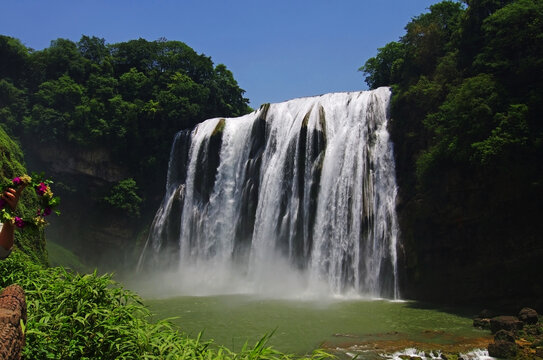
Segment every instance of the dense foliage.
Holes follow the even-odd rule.
[[[20,148],[5,132],[1,127],[0,130],[0,183],[9,182],[15,177],[26,174],[27,172],[24,165],[22,152]],[[37,262],[43,264],[47,264],[47,255],[45,249],[45,239],[43,229],[30,227],[16,232],[14,241],[16,246]],[[23,191],[19,203],[14,214],[21,217],[33,217],[37,214],[35,212],[38,207],[39,201],[35,192],[27,189]]]
[[[76,152],[103,147],[113,156],[113,160],[127,168],[130,175],[141,189],[164,182],[169,151],[174,134],[181,129],[187,129],[208,118],[218,116],[238,116],[249,112],[248,101],[229,70],[222,64],[215,66],[209,57],[199,54],[182,42],[165,40],[149,41],[142,39],[108,45],[103,38],[84,36],[76,43],[66,39],[52,40],[50,47],[37,51],[25,47],[19,40],[6,36],[0,36],[0,122],[10,134],[20,138],[23,146],[30,156],[39,151],[40,145],[50,144]]]
[[[541,118],[543,102],[543,0],[467,0],[463,1],[442,1],[429,7],[429,11],[413,18],[405,28],[406,32],[399,40],[386,45],[361,68],[370,87],[393,86],[391,133],[395,145],[401,202],[399,206],[410,293],[428,298],[449,301],[465,294],[460,301],[496,297],[505,302],[531,298],[535,307],[543,293],[541,287],[534,285],[531,274],[536,271],[543,248],[539,240],[542,229],[540,218],[543,195],[543,125]],[[445,255],[448,266],[442,267]],[[436,291],[425,291],[429,286]]]
[[[140,217],[140,211],[139,209],[142,199],[138,194],[138,188],[136,182],[130,178],[119,181],[112,189],[109,195],[104,197],[102,200],[114,208],[122,211],[132,217]]]
[[[536,0],[476,0],[467,2],[467,8],[458,2],[444,1],[431,6],[429,12],[414,18],[406,27],[406,34],[397,42],[390,43],[380,49],[377,56],[368,60],[361,70],[367,74],[366,81],[371,88],[394,84],[393,117],[404,136],[409,138],[422,137],[426,139],[417,146],[417,172],[422,183],[437,168],[450,162],[468,164],[484,168],[503,167],[520,161],[534,165],[534,181],[541,175],[541,161],[534,161],[543,155],[543,124],[539,119],[543,101],[543,2]]]
[[[110,275],[85,274],[81,275],[70,272],[61,267],[45,268],[31,261],[20,252],[16,252],[5,261],[0,262],[0,288],[17,282],[23,287],[27,297],[28,319],[25,329],[26,343],[23,352],[24,358],[31,359],[204,359],[289,359],[293,357],[281,353],[265,345],[266,336],[253,347],[247,346],[239,353],[234,353],[227,349],[183,335],[167,321],[163,320],[153,323],[149,312],[137,295],[123,288],[112,280]],[[331,356],[317,350],[310,359],[323,359]]]

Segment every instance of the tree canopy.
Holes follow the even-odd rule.
[[[437,167],[450,162],[480,167],[505,167],[518,161],[534,161],[543,154],[543,129],[539,116],[543,101],[543,2],[538,0],[470,0],[465,2],[443,1],[429,7],[429,12],[414,18],[406,27],[406,33],[399,41],[390,43],[379,49],[377,55],[369,60],[359,69],[366,74],[366,81],[371,88],[387,85],[394,87],[393,114],[397,128],[410,137],[422,139],[413,150],[420,182]]]
[[[67,145],[78,150],[102,146],[109,150],[117,161],[130,169],[131,175],[141,188],[164,181],[169,151],[174,134],[183,129],[189,129],[205,119],[218,116],[229,117],[239,116],[251,111],[242,89],[224,64],[214,65],[210,57],[197,53],[183,42],[163,39],[149,41],[142,38],[121,43],[109,44],[104,39],[85,35],[77,42],[65,39],[53,40],[48,48],[37,51],[27,48],[16,39],[0,34],[0,122],[11,135],[20,139],[25,149],[25,143],[52,143],[61,148]]]

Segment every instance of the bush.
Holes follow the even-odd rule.
[[[137,195],[138,187],[135,180],[130,178],[118,182],[112,189],[109,195],[103,198],[104,202],[108,204],[114,208],[125,212],[128,216],[136,218],[140,216],[140,207],[143,200],[140,196]]]

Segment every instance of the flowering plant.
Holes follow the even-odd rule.
[[[28,186],[34,189],[39,198],[39,206],[34,217],[20,217],[14,215],[14,209],[11,209],[4,197],[0,197],[0,222],[5,223],[10,222],[20,229],[27,226],[41,227],[47,224],[45,217],[54,212],[58,215],[60,212],[54,209],[59,205],[60,197],[54,197],[50,185],[52,181],[44,178],[43,174],[37,174],[33,173],[32,176],[26,175],[15,177],[12,181],[1,184],[2,195],[8,188],[13,188],[17,190]]]

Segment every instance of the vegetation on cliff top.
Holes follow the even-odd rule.
[[[180,130],[193,128],[198,122],[217,116],[234,117],[251,111],[240,87],[225,65],[213,63],[210,57],[197,53],[183,42],[161,39],[154,41],[141,39],[112,44],[93,36],[82,36],[78,43],[63,38],[52,41],[49,47],[42,50],[27,49],[18,39],[0,34],[0,124],[12,138],[19,141],[28,164],[43,171],[55,181],[55,189],[63,200],[65,221],[61,224],[53,220],[48,233],[51,239],[71,249],[91,264],[110,263],[109,259],[127,248],[126,243],[136,253],[139,248],[132,240],[145,232],[163,195],[170,149],[174,135]]]
[[[27,48],[17,39],[0,35],[0,122],[10,135],[18,137],[28,156],[33,157],[42,144],[53,144],[59,148],[70,148],[74,152],[101,147],[108,149],[113,160],[128,170],[129,174],[140,188],[152,193],[156,187],[164,182],[169,151],[174,134],[181,129],[188,129],[205,119],[218,116],[238,116],[249,112],[248,101],[230,71],[222,64],[214,65],[210,57],[198,53],[182,42],[163,39],[152,41],[140,39],[108,45],[102,38],[84,36],[76,43],[66,39],[52,40],[50,47],[38,51]],[[132,215],[138,211],[127,206]]]
[[[466,2],[470,5],[466,9],[458,2],[444,1],[429,7],[430,12],[414,18],[406,27],[406,33],[399,41],[387,44],[361,68],[367,75],[366,81],[370,87],[394,85],[395,94],[393,116],[398,126],[405,130],[405,137],[424,136],[426,141],[420,146],[416,160],[418,180],[423,183],[437,167],[461,163],[488,168],[502,168],[521,160],[535,166],[532,176],[537,181],[541,173],[541,162],[532,162],[543,152],[543,126],[539,119],[543,102],[543,2],[533,0],[503,1],[479,0]]]

